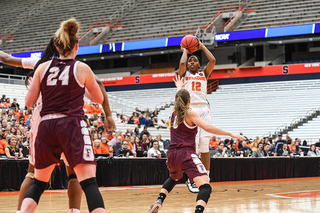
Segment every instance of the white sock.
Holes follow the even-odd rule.
[[[17,210],[16,213],[20,213],[20,210]]]
[[[79,209],[71,208],[70,210],[69,208],[69,213],[80,213],[80,210]]]

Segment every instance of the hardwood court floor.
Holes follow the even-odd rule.
[[[248,181],[223,182],[211,183],[213,191],[205,212],[209,213],[265,213],[269,212],[276,213],[280,212],[289,213],[311,213],[320,212],[320,177],[311,178],[277,179],[270,180]],[[157,185],[155,186],[112,187],[105,187],[99,188],[102,194],[107,208],[106,212],[135,213],[145,213],[149,210],[149,206],[156,200],[161,186]],[[196,195],[189,192],[184,184],[179,184],[173,190],[166,199],[163,207],[160,212],[167,213],[193,213],[195,205]],[[68,198],[65,190],[51,190],[45,192],[40,201],[37,212],[55,213],[68,212]],[[18,192],[0,192],[0,213],[4,212],[8,213],[15,212],[18,196]],[[81,213],[88,213],[84,193],[82,199]]]

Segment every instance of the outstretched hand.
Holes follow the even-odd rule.
[[[110,116],[106,116],[104,122],[104,126],[105,132],[108,132],[109,134],[115,131],[116,130],[116,126],[114,120],[113,121],[111,114]]]
[[[241,141],[245,141],[247,139],[243,136],[238,134],[232,133],[230,136],[233,138],[237,138]]]
[[[183,88],[187,83],[188,82],[184,82],[183,84],[183,77],[181,78],[178,74],[177,77],[176,75],[174,79],[173,77],[173,81],[174,81],[177,88],[177,90],[179,90]]]

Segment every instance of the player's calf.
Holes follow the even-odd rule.
[[[199,191],[196,202],[198,203],[198,201],[203,201],[206,205],[210,197],[212,190],[211,186],[208,184],[204,184],[199,187]],[[196,206],[195,213],[203,213],[205,206],[197,204],[199,205]]]
[[[96,209],[99,208],[103,208],[104,210],[104,205],[102,197],[99,191],[95,177],[91,178],[81,181],[80,184],[86,196],[88,207],[89,211],[91,212]]]

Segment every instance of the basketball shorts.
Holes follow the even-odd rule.
[[[208,153],[209,151],[209,144],[210,138],[212,134],[207,132],[201,128],[199,126],[198,128],[198,132],[196,136],[196,150],[197,154],[199,150],[200,153]],[[192,110],[197,112],[204,121],[209,124],[212,124],[210,109],[209,107],[195,107],[191,106],[191,108]]]
[[[176,180],[180,179],[183,177],[183,173],[186,173],[188,175],[189,179],[193,181],[194,178],[200,176],[207,175],[207,173],[206,169],[197,155],[194,150],[192,150],[184,148],[170,150],[168,150],[167,160],[166,164],[170,174],[171,179]]]
[[[43,117],[41,122],[39,126],[39,130],[37,136],[35,144],[35,169],[42,169],[54,164],[61,165],[60,156],[63,151],[69,165],[72,169],[79,164],[96,164],[95,157],[93,151],[91,139],[87,126],[85,119],[80,117],[65,117],[45,120],[49,115]]]

